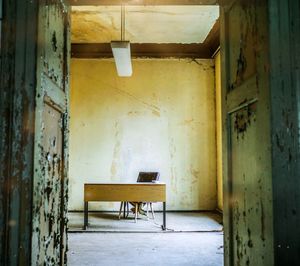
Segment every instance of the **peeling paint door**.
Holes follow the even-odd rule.
[[[224,132],[223,136],[224,150],[224,191],[225,265],[273,265],[272,204],[272,190],[270,128],[270,104],[269,93],[267,25],[267,1],[241,0],[222,1],[221,8],[221,49],[222,71],[223,115],[223,124]]]
[[[61,265],[66,264],[66,247],[67,199],[68,184],[67,171],[68,159],[67,155],[68,143],[68,104],[69,42],[69,10],[64,1],[56,0],[39,1],[38,34],[37,78],[36,101],[36,110],[35,133],[33,194],[32,235],[32,265]]]

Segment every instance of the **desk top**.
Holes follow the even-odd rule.
[[[84,184],[84,201],[134,201],[141,202],[139,201],[152,202],[166,202],[166,184],[162,183],[138,182],[140,183],[135,182],[136,183],[88,183]]]
[[[163,182],[121,182],[123,183],[119,182],[105,182],[103,183],[84,183],[84,185],[165,185],[165,183]]]

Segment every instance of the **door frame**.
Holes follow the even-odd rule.
[[[33,160],[34,135],[33,130],[34,126],[35,114],[36,55],[37,45],[36,31],[37,29],[37,0],[29,1],[17,1],[3,0],[1,3],[1,54],[0,127],[0,166],[0,264],[7,265],[29,265],[31,258],[31,224]]]

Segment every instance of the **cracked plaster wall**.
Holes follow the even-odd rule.
[[[88,182],[135,182],[139,171],[159,171],[161,175],[161,180],[167,183],[167,208],[174,210],[208,210],[215,209],[217,203],[216,174],[215,100],[214,83],[214,64],[213,60],[145,59],[133,59],[133,76],[129,78],[119,78],[116,74],[113,60],[108,59],[96,60],[73,59],[71,63],[70,148],[70,193],[69,210],[83,210],[83,183]],[[119,209],[119,203],[90,203],[91,209],[104,210]]]

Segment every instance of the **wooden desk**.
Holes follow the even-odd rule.
[[[131,202],[163,202],[163,222],[162,229],[166,231],[166,184],[162,183],[111,183],[93,184],[84,184],[84,230],[86,230],[88,223],[88,202],[91,201],[120,202],[124,201]]]

